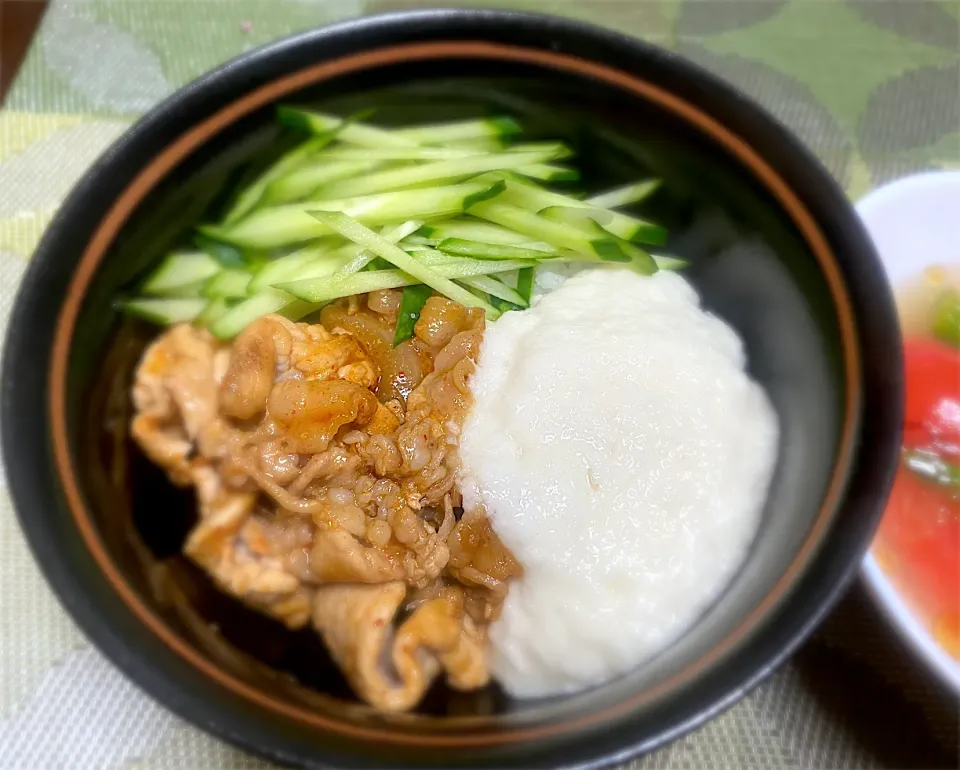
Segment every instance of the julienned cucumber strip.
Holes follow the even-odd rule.
[[[493,154],[477,155],[464,158],[445,160],[376,172],[335,183],[318,191],[312,199],[319,200],[326,198],[344,198],[398,189],[417,184],[462,178],[493,171],[507,169],[515,169],[551,159],[553,150],[519,153],[508,152]]]
[[[687,267],[690,263],[686,260],[665,255],[651,255],[658,268],[664,270],[679,270]]]
[[[514,119],[507,117],[495,117],[493,118],[427,125],[395,130],[393,134],[419,144],[440,144],[506,136],[520,133],[522,128]]]
[[[204,296],[203,291],[210,279],[205,279],[194,283],[172,288],[164,293],[152,295],[157,296],[175,298],[196,298]]]
[[[466,271],[465,275],[470,275],[505,272],[497,265],[499,261],[477,260],[469,258],[450,256],[428,247],[417,247],[409,250],[410,256],[429,267],[448,269],[456,269],[463,267]],[[503,260],[512,264],[525,266],[538,263],[531,260]],[[490,269],[483,269],[484,264],[488,265]]]
[[[619,248],[615,238],[592,237],[580,229],[564,223],[552,221],[523,208],[493,200],[477,204],[469,209],[469,213],[526,235],[532,240],[545,242],[559,249],[568,249],[583,255],[588,259],[592,257],[606,261],[617,261],[626,262],[630,259],[621,253],[618,257]]]
[[[649,252],[628,241],[619,241],[620,250],[627,255],[631,259],[630,266],[636,272],[646,275],[651,275],[658,271],[659,265]]]
[[[243,267],[258,264],[260,257],[252,252],[245,252],[235,246],[218,241],[197,232],[193,239],[196,248],[208,254],[224,267]]]
[[[434,290],[467,307],[482,307],[490,318],[494,318],[499,314],[497,310],[485,302],[409,255],[393,243],[374,232],[346,214],[337,212],[318,211],[310,212],[313,217],[330,229],[355,242],[427,285],[431,286]]]
[[[532,142],[512,145],[504,148],[500,143],[464,145],[451,144],[440,147],[434,146],[373,148],[369,147],[338,147],[325,151],[321,157],[330,161],[347,161],[370,160],[389,161],[446,160],[463,158],[492,153],[549,152],[550,159],[557,160],[572,157],[573,151],[562,142]]]
[[[664,237],[663,228],[643,219],[607,209],[602,209],[571,196],[549,190],[539,185],[506,172],[494,172],[478,181],[485,181],[499,178],[507,182],[502,201],[534,211],[557,207],[571,208],[594,212],[590,217],[597,221],[598,217],[604,219],[604,228],[618,237],[630,240],[624,236],[639,232],[657,237],[658,233]]]
[[[277,106],[277,117],[280,123],[290,128],[321,135],[339,128],[338,138],[343,142],[371,148],[417,146],[418,142],[402,136],[395,132],[384,130],[358,122],[348,121],[329,114],[304,110],[286,106]]]
[[[626,265],[636,262],[640,274],[652,274],[656,269],[679,270],[690,264],[685,260],[668,256],[652,256],[630,243],[618,243],[619,248],[625,250],[618,258],[609,261]],[[405,249],[409,254],[429,267],[444,268],[460,265],[470,265],[470,273],[474,274],[474,265],[485,262],[495,264],[500,260],[486,260],[449,255],[424,245],[412,245]],[[600,259],[594,255],[585,255],[569,250],[562,250],[554,256],[542,261],[542,255],[538,253],[537,260],[521,260],[529,265],[548,263],[600,263]],[[503,271],[498,267],[485,272],[503,275],[514,271]],[[387,269],[390,263],[385,260],[377,260],[385,265],[378,269]],[[518,260],[507,260],[512,264],[516,264]]]
[[[472,206],[482,202],[491,200],[502,194],[505,188],[505,184],[500,180],[487,188],[471,194],[467,196],[463,199],[463,212]]]
[[[369,267],[378,258],[355,243],[350,242],[331,256],[331,260],[335,258],[344,264],[335,273],[339,275],[354,273]],[[398,243],[421,227],[422,223],[414,219],[399,225],[383,227],[380,232],[381,236],[394,243]],[[380,260],[389,265],[385,260]]]
[[[402,296],[395,331],[393,346],[395,347],[413,336],[415,326],[419,318],[422,309],[433,293],[433,288],[422,284],[405,287]]]
[[[415,234],[407,237],[400,243],[401,247],[407,250],[407,247],[424,246],[430,247],[435,246],[439,239],[430,238]]]
[[[255,181],[245,190],[241,192],[233,206],[224,218],[224,223],[229,224],[238,220],[255,208],[263,196],[270,182],[293,170],[332,141],[336,135],[335,130],[325,134],[311,138],[283,155]]]
[[[586,223],[596,223],[605,231],[624,240],[651,244],[662,245],[666,239],[666,230],[658,225],[610,210],[585,207],[552,206],[540,209],[539,214],[555,221],[565,222],[581,227]]]
[[[443,147],[453,149],[463,149],[481,152],[498,152],[506,149],[509,145],[511,136],[504,136],[502,137],[491,137],[453,142],[446,143]]]
[[[559,160],[573,157],[574,152],[569,146],[562,142],[531,142],[514,144],[503,151],[516,152],[551,151],[551,160]],[[551,168],[559,169],[560,167],[551,166]]]
[[[321,187],[370,171],[382,165],[383,161],[375,159],[329,161],[323,154],[310,163],[290,171],[287,175],[277,178],[268,184],[262,196],[262,203],[266,205],[277,205],[306,198]]]
[[[659,180],[649,180],[611,190],[584,200],[554,192],[531,180],[578,179],[578,170],[550,164],[574,153],[560,142],[517,143],[511,138],[521,130],[515,120],[493,118],[388,130],[319,112],[281,107],[277,116],[283,124],[315,135],[280,158],[238,197],[224,224],[201,228],[198,245],[215,258],[209,275],[191,282],[181,269],[149,276],[163,297],[134,300],[130,311],[149,316],[157,323],[174,323],[188,315],[222,339],[232,337],[251,321],[272,311],[297,319],[314,311],[331,298],[407,285],[405,296],[419,296],[416,313],[434,289],[467,306],[481,307],[494,319],[500,310],[530,306],[535,266],[543,260],[622,263],[644,273],[686,265],[669,255],[654,258],[630,242],[663,243],[663,228],[611,209],[641,201],[656,190]],[[270,253],[309,240],[310,248],[270,261]],[[405,340],[412,332],[415,316],[407,328],[394,330]],[[320,197],[325,199],[284,206],[275,204]],[[493,273],[510,276],[506,282],[489,277]],[[418,224],[425,218],[430,224],[417,231]],[[335,232],[334,239],[313,240]],[[337,147],[325,147],[336,135]]]
[[[558,251],[545,251],[518,246],[484,243],[470,240],[454,238],[449,238],[441,241],[436,248],[441,252],[457,256],[462,256],[477,259],[488,259],[492,260],[505,259],[548,259],[559,255]]]
[[[249,293],[259,292],[281,283],[303,277],[308,273],[310,277],[333,274],[339,272],[351,273],[361,269],[372,259],[373,255],[361,255],[362,248],[354,243],[348,242],[331,251],[324,238],[322,243],[312,244],[265,265],[250,283]],[[397,242],[417,230],[423,224],[418,220],[412,220],[403,224],[384,227],[380,234],[389,241]],[[335,240],[341,244],[344,240],[336,235]]]
[[[208,282],[201,291],[202,295],[211,299],[220,297],[225,298],[242,298],[247,296],[251,277],[250,272],[242,269],[233,268],[224,270]]]
[[[538,250],[549,251],[553,250],[549,244],[531,242],[529,237],[510,229],[484,221],[473,219],[452,219],[425,225],[420,229],[419,234],[436,240],[457,239],[493,244],[521,246]]]
[[[361,272],[346,276],[333,276],[282,284],[276,288],[311,303],[317,304],[352,295],[422,283],[420,279],[402,270],[378,270]],[[493,262],[454,258],[441,265],[431,266],[431,272],[446,279],[454,279],[510,271],[532,266],[528,261],[511,261]],[[476,297],[472,297],[472,306],[479,306]],[[464,288],[458,287],[460,291],[468,293]]]
[[[579,216],[597,221],[604,229],[622,239],[660,245],[666,241],[666,232],[663,227],[629,215],[605,209],[599,209],[583,201],[545,189],[535,184],[507,177],[505,190],[502,197],[503,201],[534,211],[558,207],[584,210],[592,213],[581,215],[568,214],[572,219]]]
[[[493,189],[489,182],[470,182],[462,184],[383,193],[335,201],[310,202],[257,211],[232,227],[204,226],[200,228],[205,235],[238,245],[257,248],[271,248],[303,242],[330,233],[329,227],[305,213],[309,210],[341,212],[367,225],[375,225],[456,214],[464,211],[465,200]]]
[[[519,174],[529,177],[545,181],[578,181],[580,177],[579,171],[576,169],[543,163],[536,163],[514,169]]]
[[[634,204],[644,200],[654,193],[663,184],[661,179],[652,179],[644,181],[626,185],[587,198],[583,203],[599,208],[615,208]]]
[[[343,161],[372,160],[385,161],[446,160],[470,157],[486,154],[486,150],[478,149],[451,147],[421,147],[390,147],[372,148],[344,147],[331,149],[323,154],[323,158],[333,161]]]
[[[288,281],[309,279],[335,275],[346,275],[360,271],[376,258],[357,243],[350,243],[345,247],[323,254],[291,271],[287,271],[282,278],[277,278],[270,284],[271,288],[275,285]],[[421,224],[419,221],[410,221],[400,225],[384,227],[380,234],[388,241],[395,243],[419,228]]]
[[[157,269],[147,278],[142,287],[143,294],[166,295],[177,293],[187,286],[191,286],[209,279],[218,274],[223,267],[206,252],[189,252],[187,253],[174,253],[166,256]]]
[[[518,271],[516,288],[517,292],[525,301],[529,305],[532,295],[534,280],[535,267],[527,267]]]
[[[416,220],[412,219],[395,226],[386,226],[381,229],[380,235],[386,239],[393,243],[397,243],[412,235],[422,228],[423,224],[422,220]]]
[[[122,308],[125,313],[138,317],[156,324],[166,326],[193,321],[203,310],[209,301],[202,298],[139,298],[126,301],[122,304]]]
[[[254,275],[248,286],[248,293],[253,294],[268,288],[274,284],[288,279],[306,265],[320,258],[329,252],[323,245],[310,245],[267,263]]]
[[[325,255],[307,264],[294,273],[288,275],[282,280],[275,281],[271,288],[275,286],[289,281],[323,277],[343,273],[355,272],[363,268],[373,256],[361,250],[357,255],[351,257],[347,255],[337,256]]]
[[[226,297],[217,297],[211,299],[198,316],[194,319],[194,323],[201,327],[207,327],[225,314],[229,307],[228,301]]]
[[[641,275],[651,275],[657,271],[658,265],[649,253],[635,244],[612,236],[590,219],[584,219],[582,231],[586,235],[599,239],[593,242],[597,252],[604,261],[622,263]],[[569,261],[585,261],[580,252],[565,250],[561,250],[560,257]],[[567,224],[561,219],[559,224]]]
[[[258,294],[229,309],[212,323],[209,328],[212,334],[219,339],[229,339],[235,336],[253,321],[262,316],[273,313],[279,313],[292,320],[297,320],[317,309],[317,306],[297,300],[282,292],[269,291]]]
[[[469,287],[476,289],[520,307],[524,308],[529,305],[529,301],[525,300],[518,292],[496,279],[486,275],[480,275],[476,276],[461,278],[460,282]]]

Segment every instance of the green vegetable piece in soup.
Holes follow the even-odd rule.
[[[940,340],[955,347],[960,347],[960,292],[952,290],[943,295],[937,304],[933,325],[933,333]]]

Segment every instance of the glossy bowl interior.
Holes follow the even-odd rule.
[[[778,125],[707,75],[633,40],[547,17],[462,11],[403,14],[312,32],[249,55],[186,89],[138,124],[88,176],[63,208],[33,262],[13,318],[3,373],[4,448],[14,495],[31,546],[65,604],[102,649],[150,692],[181,714],[228,739],[282,761],[340,766],[491,766],[591,766],[616,760],[666,741],[729,704],[785,656],[822,616],[857,567],[882,506],[899,445],[900,385],[895,313],[874,254],[836,185]],[[496,687],[460,694],[438,683],[415,714],[383,715],[355,701],[318,639],[310,631],[291,632],[223,595],[178,552],[196,514],[190,494],[176,489],[139,453],[127,435],[131,373],[154,329],[120,318],[111,306],[172,248],[188,244],[193,225],[217,217],[227,189],[277,155],[285,145],[272,117],[277,102],[310,105],[341,114],[375,106],[377,123],[396,125],[503,113],[517,116],[533,136],[565,140],[576,148],[583,189],[597,189],[653,175],[666,181],[645,212],[670,228],[669,251],[690,260],[689,276],[708,307],[735,327],[746,343],[751,374],[766,388],[781,421],[780,455],[760,530],[744,566],[721,598],[677,644],[627,677],[573,697],[512,701]]]

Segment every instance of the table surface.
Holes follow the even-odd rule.
[[[735,83],[790,126],[855,198],[884,181],[925,169],[960,168],[960,0],[529,0],[502,2],[483,3],[570,15],[629,32],[684,55]],[[5,325],[17,283],[42,231],[77,177],[136,117],[170,91],[233,55],[290,32],[363,14],[423,5],[405,0],[54,0],[0,114],[0,330]],[[958,767],[958,705],[921,671],[857,586],[794,659],[737,705],[696,732],[625,768],[923,768]],[[117,768],[236,770],[270,767],[179,721],[121,677],[84,638],[59,607],[27,552],[0,476],[0,768],[98,770]]]

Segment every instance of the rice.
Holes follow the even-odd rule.
[[[484,506],[500,538],[524,567],[524,577],[513,581],[500,618],[490,628],[492,672],[510,693],[528,697],[575,691],[614,677],[648,660],[685,632],[732,579],[754,537],[776,457],[777,418],[762,389],[745,374],[743,345],[732,328],[700,309],[696,293],[682,277],[664,271],[644,278],[622,270],[590,270],[572,278],[541,276],[546,294],[528,311],[508,313],[485,331],[478,368],[470,382],[476,403],[461,433],[461,486],[467,510]]]

